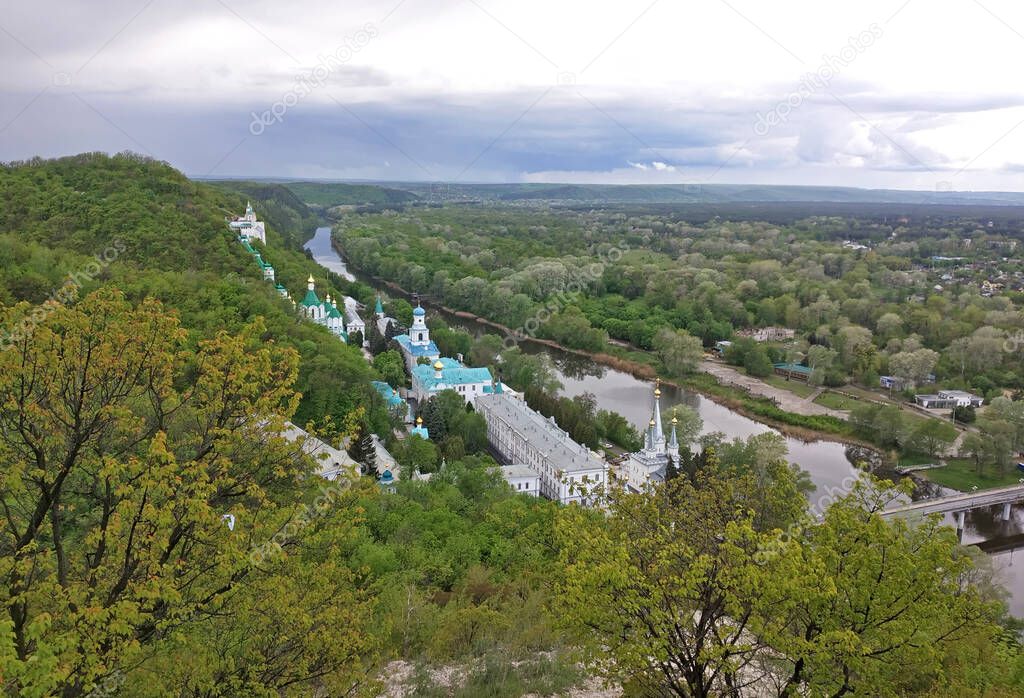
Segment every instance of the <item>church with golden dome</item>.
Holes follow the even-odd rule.
[[[635,491],[642,491],[648,483],[664,481],[667,468],[670,460],[678,465],[680,456],[677,432],[677,420],[673,417],[670,434],[667,439],[663,428],[660,404],[661,393],[659,381],[655,388],[652,414],[647,428],[644,432],[644,446],[640,451],[629,454],[619,470],[619,476],[627,487]]]

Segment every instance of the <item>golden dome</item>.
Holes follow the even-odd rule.
[[[313,274],[310,274],[307,280],[308,283],[314,283],[315,281],[312,275]]]
[[[678,420],[676,416],[673,416],[671,422],[673,425],[677,425],[678,424]]]
[[[660,397],[661,395],[660,384],[660,378],[656,378],[656,385],[654,393],[655,397]]]
[[[445,367],[439,359],[438,362],[437,360],[433,366],[434,370],[441,370]]]
[[[418,426],[422,425],[423,421],[423,420],[421,416],[419,416],[416,418],[416,422]]]
[[[655,420],[652,418],[649,423],[649,424],[652,428],[655,424]]]

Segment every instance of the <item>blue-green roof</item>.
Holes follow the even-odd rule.
[[[404,400],[400,397],[395,389],[385,382],[381,381],[371,381],[372,385],[383,398],[389,407],[393,407],[404,404]]]
[[[439,356],[440,352],[435,343],[431,340],[425,345],[413,344],[410,337],[406,334],[395,336],[393,339],[399,344],[403,351],[415,357],[432,357]]]
[[[377,296],[376,301],[375,308],[375,312],[378,313],[383,313],[383,310],[381,301],[379,296]]]
[[[773,363],[774,369],[809,375],[812,371],[811,367],[793,363]]]
[[[491,383],[493,379],[488,368],[471,368],[463,366],[453,359],[449,358],[438,359],[443,366],[440,379],[436,377],[434,368],[430,365],[418,365],[413,370],[416,379],[427,391],[436,389],[442,385],[446,387],[478,383]]]
[[[301,303],[304,307],[308,307],[317,306],[321,305],[321,301],[313,289],[308,289],[306,294],[304,298]]]

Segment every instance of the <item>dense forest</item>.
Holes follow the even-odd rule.
[[[225,223],[251,199],[268,210],[268,244],[258,248],[294,297],[310,275],[331,294],[367,292],[321,270],[297,249],[316,217],[278,187],[232,189],[190,181],[167,165],[133,155],[90,154],[0,167],[0,462],[0,691],[9,696],[244,696],[379,695],[398,680],[411,695],[498,696],[555,695],[607,683],[628,695],[1019,695],[1024,689],[1024,661],[1017,628],[986,565],[935,520],[914,527],[881,519],[876,510],[903,493],[879,482],[834,502],[819,522],[807,512],[806,483],[771,438],[688,449],[663,488],[638,495],[609,491],[603,510],[586,510],[514,493],[494,468],[476,416],[453,394],[440,394],[421,407],[433,438],[393,440],[395,422],[370,380],[403,380],[386,346],[372,363],[321,327],[302,321],[260,273]],[[516,320],[547,298],[549,281],[570,256],[580,267],[619,244],[619,228],[564,226],[564,214],[479,212],[456,224],[440,209],[424,222],[394,214],[353,218],[341,234],[360,264],[461,305]],[[846,312],[857,298],[829,264],[798,253],[765,269],[753,293],[731,299],[724,280],[757,263],[735,251],[706,271],[677,267],[669,252],[679,238],[630,228],[623,256],[592,282],[609,287],[558,313],[587,343],[612,332],[600,318],[620,320],[642,340],[646,311],[708,340],[765,310],[793,311],[804,328],[825,325],[805,317],[804,299]],[[363,438],[375,432],[392,444],[403,477],[388,487],[355,472],[331,481],[318,477],[318,463],[284,435],[289,419],[372,463]],[[504,351],[510,382],[544,388],[543,367],[487,342],[468,347],[482,365]],[[544,403],[577,419],[581,441],[605,437],[623,425],[585,404]],[[1000,307],[969,299],[930,311],[1000,327]],[[667,300],[658,284],[701,292],[706,309]],[[714,261],[717,238],[711,235],[677,253]],[[731,246],[756,246],[757,226],[722,239]],[[856,317],[876,338],[873,305]],[[788,279],[789,270],[815,264],[821,272]],[[407,303],[391,302],[395,318],[412,312]],[[810,248],[833,249],[805,232]],[[942,332],[920,336],[924,344],[942,341]],[[881,269],[907,271],[882,256]],[[464,340],[438,333],[452,348]],[[892,337],[905,343],[910,323]]]
[[[687,208],[619,206],[566,208],[451,204],[447,206],[345,215],[334,231],[353,267],[454,308],[507,325],[519,336],[553,340],[566,347],[648,364],[666,378],[689,380],[702,390],[713,387],[693,375],[704,353],[721,341],[733,342],[724,358],[754,377],[770,377],[773,364],[791,363],[806,367],[811,387],[879,389],[881,376],[896,376],[898,398],[912,402],[914,393],[950,389],[970,390],[988,401],[1010,401],[1023,391],[1024,283],[1024,219],[1017,207],[1002,207],[995,221],[986,217],[991,209],[971,207],[917,210],[908,215],[867,205],[852,215],[781,215],[786,222],[695,216]],[[748,400],[749,413],[789,424],[866,439],[877,445],[927,457],[914,433],[918,425],[896,413],[896,430],[878,430],[879,425],[893,422],[892,412],[880,414],[870,398],[848,424],[831,416],[788,415],[770,404]],[[1024,440],[1024,415],[1015,404],[997,408],[978,423],[985,435],[972,451],[980,464],[995,465],[1005,476]],[[758,329],[778,327],[791,333],[787,342],[756,342],[748,337]]]

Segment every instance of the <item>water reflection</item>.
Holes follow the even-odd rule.
[[[317,227],[314,236],[304,246],[313,256],[317,263],[331,271],[338,274],[347,281],[356,281],[355,276],[350,272],[342,259],[333,248],[331,241],[331,227]]]
[[[563,393],[569,397],[592,392],[600,408],[617,411],[641,430],[647,425],[651,410],[653,385],[624,372],[600,365],[587,357],[528,342],[521,345],[525,352],[548,354],[564,388]],[[1024,618],[1024,561],[1015,561],[1016,550],[1024,547],[1024,504],[1013,505],[1010,521],[1001,521],[1001,507],[974,510],[966,515],[963,543],[974,544],[988,553],[997,579],[1008,590],[1010,612]],[[786,442],[791,460],[809,473],[816,489],[811,496],[812,504],[824,495],[835,495],[860,472],[847,460],[844,444],[825,440],[805,442],[787,436]],[[696,409],[704,421],[704,433],[720,431],[730,438],[744,438],[773,429],[692,392],[666,385],[662,387],[662,406],[666,409],[679,403]],[[331,245],[330,228],[321,227],[306,245],[318,263],[350,280],[357,280]],[[432,312],[440,314],[449,325],[462,329],[477,337],[487,332],[497,332],[483,324],[463,319],[435,308]],[[934,484],[921,481],[915,499],[923,496],[940,496],[949,492]],[[951,513],[945,523],[956,526]]]

